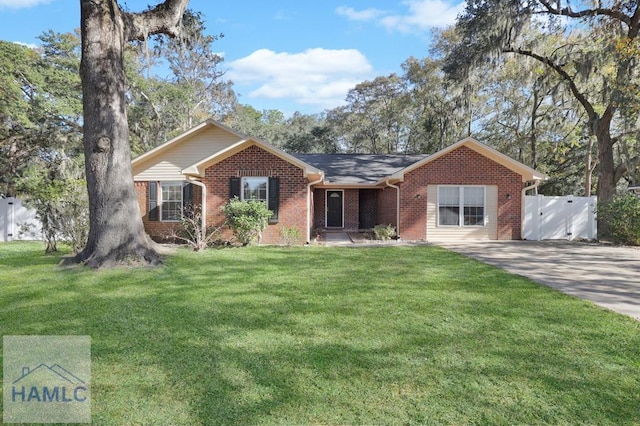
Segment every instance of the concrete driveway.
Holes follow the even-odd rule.
[[[632,247],[617,247],[597,244],[561,241],[468,241],[459,243],[437,243],[443,247],[489,264],[493,265],[580,298],[589,300],[601,306],[640,320],[640,248]]]

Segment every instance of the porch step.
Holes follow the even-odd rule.
[[[325,245],[332,245],[330,246],[339,245],[350,245],[354,243],[346,232],[328,232],[324,234],[324,241]]]

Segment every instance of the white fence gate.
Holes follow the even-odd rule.
[[[0,198],[0,242],[16,240],[37,240],[41,239],[41,224],[37,218],[35,210],[30,209],[23,205],[22,201],[15,198]]]
[[[523,232],[523,239],[530,240],[565,239],[567,240],[582,239],[597,239],[596,212],[597,197],[550,196],[534,195],[525,197]]]

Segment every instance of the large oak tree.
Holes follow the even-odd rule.
[[[167,0],[142,13],[132,13],[123,11],[116,0],[81,0],[81,28],[82,46],[81,75],[83,92],[84,134],[83,139],[90,210],[90,228],[87,246],[75,259],[92,267],[108,266],[120,263],[157,264],[160,259],[155,245],[144,231],[132,175],[125,95],[124,51],[126,43],[135,40],[144,40],[154,34],[164,34],[174,37],[180,35],[183,15],[189,0]]]

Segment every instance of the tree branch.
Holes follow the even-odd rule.
[[[622,177],[626,174],[628,170],[628,165],[623,162],[616,167],[615,166],[614,175],[614,183],[618,183]]]
[[[580,104],[584,107],[590,120],[598,118],[598,116],[593,106],[582,92],[578,88],[573,78],[558,64],[551,59],[528,50],[510,47],[506,47],[501,50],[505,53],[515,53],[521,55],[530,57],[548,66],[559,74],[562,79],[568,84],[571,91]]]
[[[182,18],[189,0],[166,0],[148,11],[140,13],[122,13],[125,31],[125,39],[129,41],[137,40],[142,41],[146,40],[150,35],[159,34],[165,34],[171,37],[176,37],[181,34]]]
[[[561,16],[566,16],[574,18],[579,18],[599,16],[606,16],[625,23],[630,27],[632,26],[632,18],[619,10],[598,7],[593,9],[586,9],[574,12],[569,5],[561,9],[558,1],[558,6],[552,6],[550,1],[546,0],[539,0],[540,4],[545,8],[545,13]]]

